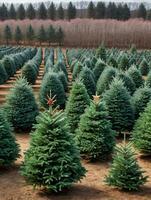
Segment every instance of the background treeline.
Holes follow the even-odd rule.
[[[96,6],[91,0],[87,8],[79,9],[77,9],[75,5],[71,2],[70,1],[67,7],[68,8],[63,8],[62,4],[56,7],[56,5],[52,2],[49,7],[46,7],[44,3],[41,3],[38,8],[35,8],[31,3],[26,7],[22,4],[16,7],[13,3],[8,7],[3,3],[0,7],[0,20],[5,20],[9,19],[20,20],[28,19],[32,20],[35,19],[39,19],[46,20],[44,19],[59,20],[67,19],[69,20],[77,18],[85,18],[104,19],[108,19],[127,20],[134,17],[138,18],[141,18],[149,20],[151,20],[151,10],[147,10],[142,2],[141,4],[140,4],[138,9],[134,11],[131,11],[127,4],[116,3],[110,2],[107,5],[103,2],[98,2]],[[81,12],[83,13],[81,16]]]

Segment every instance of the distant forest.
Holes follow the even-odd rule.
[[[20,5],[16,7],[16,5],[12,4],[9,6],[7,6],[3,3],[0,7],[0,20],[2,21],[10,19],[17,20],[31,19],[30,20],[36,19],[47,20],[45,19],[58,20],[71,20],[76,18],[80,18],[101,19],[112,19],[123,20],[123,21],[127,20],[131,18],[141,18],[145,20],[151,20],[151,10],[146,9],[144,4],[142,3],[140,4],[138,9],[134,11],[131,11],[127,4],[120,4],[122,3],[115,4],[114,2],[110,2],[107,6],[104,2],[98,2],[96,6],[92,1],[91,1],[87,7],[82,9],[77,9],[75,5],[71,2],[70,1],[67,7],[68,8],[64,9],[61,3],[60,4],[60,5],[56,7],[56,5],[52,2],[47,8],[44,3],[39,4],[38,8],[35,8],[31,3],[26,6],[24,4],[20,4]]]

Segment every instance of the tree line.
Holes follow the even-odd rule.
[[[24,41],[28,41],[29,44],[32,44],[32,42],[38,41],[40,44],[44,42],[49,43],[49,45],[53,43],[60,45],[63,43],[64,37],[64,33],[61,27],[58,27],[56,28],[51,25],[47,28],[45,29],[43,25],[35,32],[35,31],[32,26],[33,25],[29,25],[24,33],[22,31],[20,27],[18,26],[16,26],[14,33],[9,25],[6,25],[3,32],[3,39],[4,39],[6,44],[8,45],[9,44],[13,41],[14,41],[19,45],[24,39]]]
[[[85,10],[84,18],[105,19],[127,20],[132,17],[132,13],[130,9],[126,3],[125,4],[121,4],[121,3],[117,4],[113,2],[111,2],[107,5],[103,2],[98,2],[96,6],[92,1],[91,1],[86,9],[81,9],[83,8],[77,9],[76,6],[71,2],[70,1],[66,9],[64,9],[61,3],[60,3],[58,7],[56,9],[56,5],[52,2],[49,7],[46,7],[44,3],[41,3],[37,9],[36,10],[32,3],[31,3],[25,8],[23,4],[21,4],[16,8],[12,3],[9,8],[3,3],[0,7],[0,20],[14,19],[14,20],[18,19],[19,20],[29,19],[31,20],[36,19],[40,19],[44,20],[47,19],[56,20],[61,19],[59,20],[67,19],[69,20],[80,17],[79,14],[80,10]],[[144,5],[145,4],[141,3],[136,11],[136,16],[137,18],[141,18],[151,20],[151,10],[147,10]]]

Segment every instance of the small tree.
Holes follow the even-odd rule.
[[[1,60],[0,63],[0,84],[2,84],[8,79],[8,75],[2,62]]]
[[[26,37],[29,42],[33,41],[35,37],[35,33],[32,26],[30,24],[27,28],[26,35]]]
[[[120,80],[115,78],[110,86],[109,90],[103,95],[103,100],[105,101],[113,127],[113,129],[119,132],[120,133],[123,131],[129,131],[132,129],[134,122],[134,111],[130,101],[130,96],[125,87],[124,86],[123,82]]]
[[[26,12],[23,4],[20,4],[17,10],[17,18],[20,20],[24,20],[26,16]]]
[[[5,113],[0,108],[0,145],[0,167],[9,167],[19,156],[19,147],[17,143],[16,142],[14,135],[12,133],[12,129],[10,125],[6,119],[5,117]]]
[[[58,77],[60,81],[61,81],[65,91],[66,93],[68,90],[68,81],[66,77],[66,76],[63,71],[59,71],[58,73]]]
[[[25,63],[25,64],[22,69],[22,77],[26,78],[27,82],[30,84],[35,84],[37,76],[37,72],[35,68],[36,68],[36,67],[33,62],[29,62]]]
[[[56,32],[55,36],[56,34],[55,38],[56,36],[56,41],[58,42],[59,46],[63,43],[64,37],[64,33],[61,27],[59,27],[56,31]]]
[[[106,64],[100,59],[98,59],[96,63],[94,69],[93,67],[93,72],[95,77],[95,81],[97,82],[100,76],[104,70],[106,66]]]
[[[2,60],[2,64],[4,67],[6,71],[8,78],[9,78],[14,75],[16,71],[16,67],[13,59],[9,56],[4,56],[4,58]]]
[[[32,4],[30,3],[27,8],[26,13],[27,18],[29,18],[31,20],[35,19],[36,15],[36,12]]]
[[[32,135],[30,146],[28,150],[25,155],[25,159],[22,168],[22,174],[27,180],[31,185],[38,186],[46,188],[49,191],[60,192],[64,189],[71,187],[72,184],[80,180],[84,176],[86,172],[85,168],[81,166],[79,152],[71,135],[68,127],[66,118],[61,110],[58,112],[50,107],[49,111],[46,111],[40,114],[40,115],[37,119],[37,123],[35,132]],[[48,98],[49,105],[53,105],[54,99]]]
[[[108,113],[106,109],[104,104],[100,101],[99,96],[94,96],[94,101],[91,102],[90,107],[87,108],[85,112],[81,117],[79,125],[79,128],[77,129],[76,136],[75,138],[78,146],[79,146],[82,157],[83,157],[90,160],[99,160],[107,158],[111,153],[113,149],[115,142],[115,134],[113,130],[112,131],[112,126],[108,118]]]
[[[52,43],[54,43],[56,38],[55,37],[55,30],[53,26],[51,25],[50,25],[47,31],[47,39],[49,43],[49,45]]]
[[[40,46],[42,42],[46,41],[46,33],[44,28],[43,25],[42,25],[39,30],[38,35],[37,33],[37,38],[40,43]]]
[[[123,54],[120,59],[119,62],[119,66],[118,64],[119,69],[123,70],[124,71],[128,69],[129,67],[129,60],[126,54]]]
[[[15,33],[14,38],[17,44],[21,43],[20,42],[23,38],[22,32],[19,26],[17,26],[15,30]]]
[[[28,85],[26,80],[22,78],[21,78],[17,80],[13,88],[11,89],[9,94],[6,99],[6,103],[5,108],[8,120],[11,122],[16,131],[27,131],[31,130],[32,127],[35,122],[35,119],[38,114],[38,107],[35,100],[34,95],[30,86]]]
[[[150,87],[151,87],[151,70],[148,74],[146,81],[145,81],[147,86]]]
[[[99,58],[100,58],[104,61],[106,61],[106,50],[104,45],[102,42],[101,47],[100,45],[98,49],[96,49],[96,57]]]
[[[4,38],[6,41],[7,46],[8,45],[10,40],[12,39],[12,33],[10,27],[7,25],[6,24],[4,31]]]
[[[69,98],[67,103],[65,113],[66,111],[68,122],[70,127],[71,133],[75,133],[75,131],[78,127],[78,124],[80,120],[80,116],[84,113],[86,107],[89,105],[90,101],[87,91],[83,83],[78,80],[75,82],[74,82],[71,90]]]
[[[148,64],[145,58],[144,58],[140,64],[139,67],[140,71],[143,76],[146,76],[148,74],[150,69]]]
[[[113,162],[110,169],[109,174],[106,178],[106,182],[109,186],[113,186],[117,188],[122,189],[129,191],[132,191],[139,190],[140,186],[144,184],[147,180],[147,176],[143,176],[144,171],[142,171],[142,170],[138,164],[137,160],[135,157],[135,153],[132,147],[131,143],[127,144],[123,144],[119,146],[116,146],[115,150],[115,154],[113,158]]]

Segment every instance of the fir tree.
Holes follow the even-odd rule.
[[[96,11],[95,18],[98,19],[104,19],[105,17],[105,13],[106,9],[105,4],[104,2],[98,2],[95,10],[96,10],[95,13]]]
[[[38,33],[37,38],[40,43],[40,44],[46,40],[46,33],[44,28],[43,25],[42,25],[39,30]]]
[[[147,12],[145,7],[143,3],[142,2],[139,6],[139,8],[137,12],[137,17],[140,18],[146,19]]]
[[[47,39],[49,43],[49,45],[52,43],[54,43],[56,38],[55,39],[56,34],[55,36],[55,30],[53,26],[51,24],[48,28],[47,33]]]
[[[117,18],[117,8],[115,3],[113,2],[114,3],[110,2],[109,3],[106,9],[106,18],[115,19]]]
[[[56,31],[56,35],[55,33],[56,37],[56,41],[58,42],[59,46],[63,43],[64,37],[64,33],[61,27],[59,27]]]
[[[30,86],[28,85],[26,80],[22,78],[21,78],[17,80],[13,88],[10,90],[10,94],[8,95],[6,99],[6,103],[5,108],[8,120],[11,122],[16,131],[29,131],[32,127],[35,122],[35,119],[38,114],[38,108],[35,100],[34,95]]]
[[[145,84],[149,87],[151,87],[151,70],[148,74],[148,75],[145,82],[147,83]]]
[[[15,30],[14,38],[17,44],[19,44],[22,39],[23,39],[23,35],[21,30],[19,26],[17,26]]]
[[[8,79],[8,75],[4,66],[1,60],[0,62],[0,84],[2,84]]]
[[[31,19],[29,20],[35,19],[36,15],[36,12],[32,4],[30,3],[27,8],[26,13],[27,18]]]
[[[1,21],[6,20],[8,19],[8,12],[7,8],[4,3],[3,3],[0,8],[0,20],[3,20]]]
[[[105,101],[113,127],[113,129],[119,132],[120,133],[123,131],[129,131],[132,129],[134,122],[134,111],[132,105],[130,101],[130,96],[125,87],[124,86],[123,82],[120,80],[115,78],[110,86],[110,87],[103,96],[103,100]]]
[[[20,4],[17,10],[17,18],[20,20],[24,20],[26,16],[26,14],[25,9],[23,4]]]
[[[74,5],[71,3],[73,2],[69,2],[67,10],[67,17],[69,21],[72,19],[74,19],[76,16],[76,9]]]
[[[95,7],[92,1],[90,1],[90,2],[87,9],[87,14],[88,18],[95,18]]]
[[[119,68],[120,69],[124,71],[128,69],[129,67],[129,60],[126,54],[123,54],[120,58],[118,66]]]
[[[60,3],[60,4],[57,11],[57,15],[59,19],[63,20],[64,18],[64,10],[62,6],[62,3]]]
[[[45,3],[41,3],[38,9],[38,18],[41,19],[47,19],[47,10],[44,4]]]
[[[131,15],[130,9],[127,4],[124,4],[123,9],[123,20],[127,20],[130,19]]]
[[[48,10],[48,18],[52,20],[55,20],[56,16],[56,9],[54,3],[52,2],[49,7]]]
[[[28,60],[27,64],[26,62],[22,69],[22,77],[26,78],[27,82],[30,84],[35,84],[37,76],[37,72],[35,68],[36,68],[36,67],[32,61],[30,63]]]
[[[26,35],[26,37],[29,42],[33,41],[35,37],[35,33],[33,28],[30,24],[27,28]]]
[[[82,63],[78,61],[79,62],[76,62],[73,69],[73,72],[72,77],[74,81],[76,78],[77,78],[81,71],[83,67]]]
[[[9,14],[8,15],[9,19],[16,19],[17,16],[16,11],[13,4],[10,5]]]
[[[49,191],[60,192],[64,189],[71,187],[73,183],[77,182],[84,176],[86,172],[85,168],[81,165],[80,161],[80,157],[78,149],[71,135],[67,124],[67,120],[63,112],[61,111],[58,112],[50,107],[49,111],[46,111],[40,114],[40,115],[37,119],[37,125],[35,126],[36,130],[32,133],[30,146],[25,155],[25,159],[22,168],[22,174],[30,184],[46,188]],[[53,99],[49,98],[48,101],[52,106],[53,102]]]
[[[7,120],[6,120],[4,111],[1,108],[0,111],[0,167],[9,167],[19,156],[19,147],[17,143],[16,142],[14,135],[12,133],[12,129],[10,125]]]
[[[83,83],[78,80],[77,81],[73,83],[69,98],[67,103],[65,113],[66,111],[68,122],[70,127],[71,133],[73,133],[74,134],[76,129],[78,128],[78,124],[80,120],[80,116],[84,113],[86,107],[89,105],[90,101],[87,91]]]
[[[100,59],[98,59],[96,63],[94,69],[93,67],[93,71],[95,78],[96,82],[97,82],[100,76],[104,70],[106,66],[106,64]]]
[[[96,51],[96,57],[99,58],[100,58],[104,61],[106,61],[106,50],[104,44],[102,43]]]
[[[7,25],[6,24],[4,31],[4,38],[6,41],[7,46],[8,45],[10,40],[12,39],[12,33],[10,27]]]
[[[82,115],[80,120],[79,127],[77,130],[75,140],[76,138],[77,145],[79,146],[82,157],[83,157],[90,160],[99,160],[108,158],[108,157],[112,152],[115,142],[115,134],[113,130],[112,131],[112,126],[108,118],[108,113],[105,106],[102,102],[100,102],[99,96],[94,96],[94,100],[93,100],[90,105],[91,106],[86,109],[84,114]]]
[[[140,71],[143,76],[146,76],[149,72],[150,68],[149,70],[149,66],[145,58],[144,58],[140,64],[139,67]]]
[[[63,71],[59,71],[58,73],[58,77],[60,81],[61,81],[65,91],[66,93],[68,90],[68,81],[66,77],[66,76]]]
[[[14,75],[16,71],[16,67],[13,59],[9,56],[4,56],[4,58],[2,60],[2,64],[4,67],[6,71],[8,78],[9,78]]]
[[[140,186],[144,184],[147,180],[147,176],[143,176],[144,171],[142,171],[142,170],[138,164],[137,160],[135,157],[135,153],[132,147],[132,144],[130,143],[128,144],[123,144],[119,146],[116,146],[115,151],[114,157],[113,158],[113,162],[109,171],[109,173],[107,177],[106,178],[106,183],[110,186],[111,186],[128,191],[132,191],[139,190]]]

